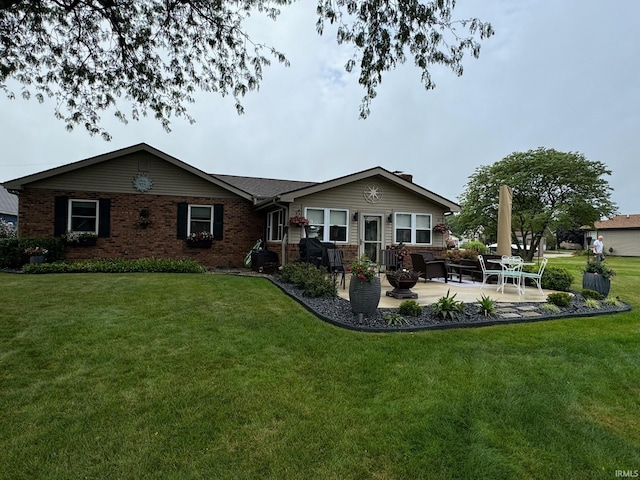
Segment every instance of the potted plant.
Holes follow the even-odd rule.
[[[611,277],[615,276],[616,272],[608,267],[604,261],[594,259],[587,262],[586,266],[583,270],[583,289],[595,290],[605,297],[608,295],[610,288]]]
[[[381,292],[380,278],[378,276],[378,265],[367,258],[365,254],[359,257],[348,266],[347,270],[351,272],[351,279],[349,287],[349,298],[353,312],[359,314],[369,314],[375,312],[379,303]]]
[[[305,217],[300,215],[296,215],[289,218],[289,225],[301,227],[305,227],[309,225],[309,220]]]
[[[37,247],[32,247],[24,249],[24,253],[30,256],[30,264],[39,264],[44,263],[45,259],[45,255],[49,252],[47,249],[36,246]]]
[[[210,232],[204,231],[199,232],[191,232],[186,239],[187,244],[189,247],[202,248],[207,248],[211,247],[214,236]]]
[[[417,298],[418,294],[409,290],[415,286],[419,278],[420,272],[416,272],[410,269],[398,269],[400,270],[386,272],[386,277],[389,282],[394,288],[392,291],[387,291],[386,295],[399,299],[406,298]]]
[[[67,231],[63,236],[63,238],[67,244],[71,244],[81,246],[87,246],[96,245],[98,235],[93,232],[71,231]]]

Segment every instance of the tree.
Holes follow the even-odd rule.
[[[494,236],[497,229],[498,206],[500,185],[505,184],[513,188],[512,213],[512,239],[515,244],[533,245],[531,249],[524,251],[519,247],[519,254],[530,261],[547,228],[554,230],[559,227],[569,230],[578,229],[603,217],[615,214],[618,207],[610,200],[611,188],[603,177],[611,174],[604,163],[588,160],[580,153],[565,153],[550,149],[539,148],[522,153],[513,153],[490,166],[480,166],[470,178],[465,191],[460,197],[461,212],[458,218],[459,226],[468,232],[484,231],[485,235]]]
[[[13,99],[16,95],[7,82],[17,82],[25,99],[35,96],[41,102],[48,96],[57,100],[55,115],[66,123],[67,130],[81,124],[92,134],[99,134],[109,140],[109,135],[100,125],[100,113],[111,108],[122,122],[152,113],[169,131],[170,117],[181,116],[193,122],[186,109],[197,89],[234,97],[237,111],[243,113],[241,100],[247,92],[258,89],[264,69],[274,59],[288,66],[287,57],[275,48],[253,41],[246,30],[245,21],[254,11],[276,20],[280,6],[291,5],[292,0],[0,0],[0,89]],[[491,25],[475,19],[452,21],[455,0],[317,0],[317,32],[322,35],[328,23],[337,26],[337,43],[353,46],[354,54],[344,67],[349,72],[359,68],[358,80],[365,90],[359,116],[366,118],[383,74],[412,56],[426,90],[436,87],[428,69],[439,63],[461,76],[465,51],[478,58],[480,50],[479,41],[494,34]],[[130,113],[125,114],[120,105],[122,101],[129,103]],[[457,27],[465,29],[465,36],[458,36]]]

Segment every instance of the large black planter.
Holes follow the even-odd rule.
[[[372,278],[371,281],[366,281],[359,279],[354,276],[350,281],[349,290],[349,297],[352,309],[353,312],[359,314],[370,314],[375,312],[378,306],[381,294],[381,286],[379,277]]]
[[[386,277],[389,282],[394,288],[392,291],[387,291],[385,295],[390,296],[398,299],[411,298],[413,299],[418,298],[418,294],[409,290],[415,286],[419,278],[417,274],[408,275],[404,272],[400,271],[394,272],[386,272]]]
[[[594,273],[586,272],[583,275],[583,284],[582,282],[583,289],[588,289],[593,290],[599,293],[604,297],[608,296],[610,289],[610,279],[606,278],[602,275]]]

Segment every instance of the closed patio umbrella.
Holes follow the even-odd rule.
[[[511,255],[511,247],[512,243],[511,238],[511,225],[512,203],[512,189],[506,185],[500,185],[499,202],[498,218],[497,241],[497,255]]]

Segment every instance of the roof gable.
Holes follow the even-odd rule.
[[[396,184],[401,187],[444,207],[453,212],[461,210],[458,204],[441,196],[381,167],[375,167],[370,169],[323,182],[310,185],[286,192],[282,192],[277,196],[277,200],[284,202],[294,202],[298,198],[365,179],[376,177],[382,177],[391,182]]]
[[[630,215],[618,215],[610,219],[599,221],[594,222],[594,227],[599,230],[616,229],[640,229],[640,214],[634,214]]]
[[[8,181],[4,183],[5,188],[10,191],[21,191],[25,185],[91,166],[139,152],[146,152],[180,168],[194,175],[229,191],[248,200],[253,200],[252,196],[247,192],[206,173],[178,159],[167,154],[144,143],[140,143],[132,146],[68,164],[16,179]]]

